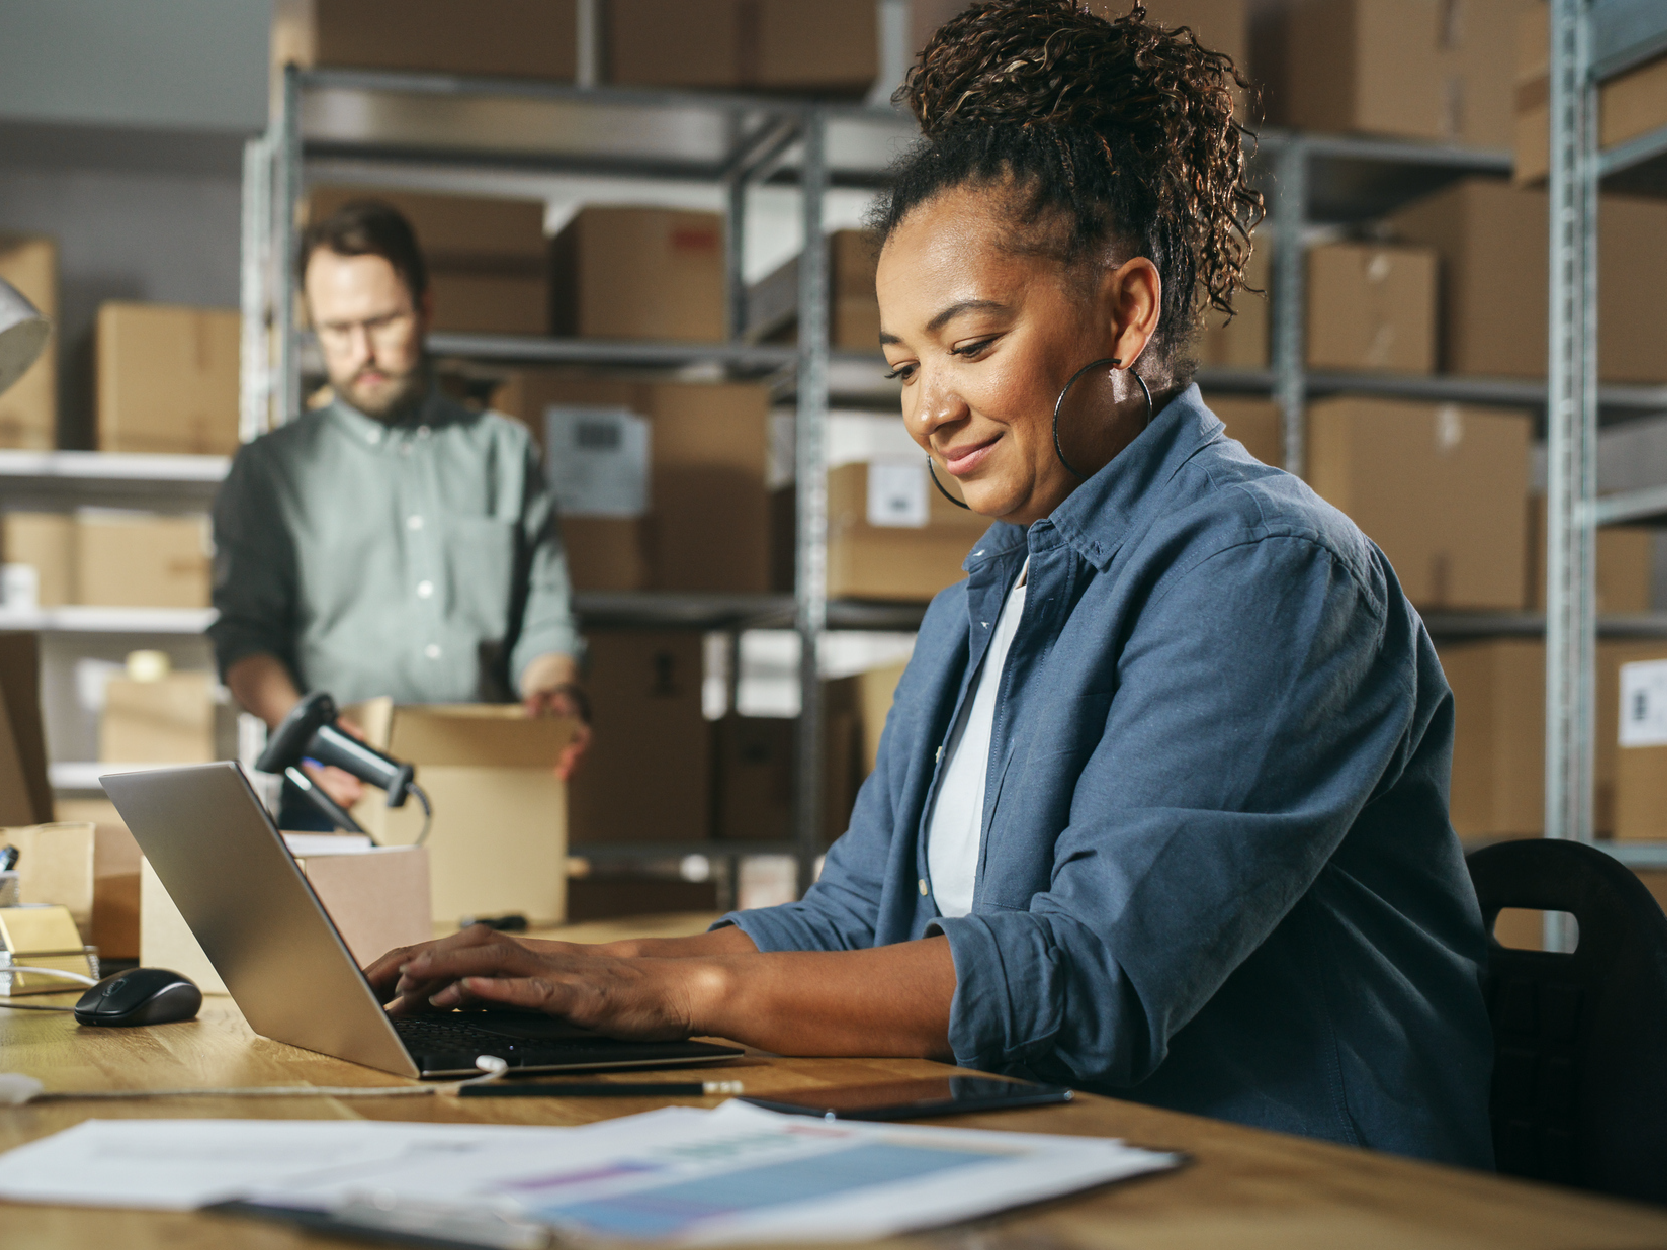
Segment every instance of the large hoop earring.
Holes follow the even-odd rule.
[[[1091,476],[1075,469],[1064,455],[1058,432],[1058,424],[1063,405],[1071,387],[1087,373],[1103,365],[1109,365],[1114,369],[1121,365],[1121,358],[1101,358],[1084,366],[1071,376],[1060,393],[1054,407],[1052,421],[1052,436],[1058,460],[1072,474],[1085,481]],[[1127,371],[1139,383],[1145,398],[1147,410],[1145,425],[1149,426],[1154,416],[1153,400],[1148,386],[1131,365]]]
[[[929,452],[927,458],[929,476],[940,494],[951,503],[964,510],[970,510],[970,507],[950,493],[936,476],[934,462]]]

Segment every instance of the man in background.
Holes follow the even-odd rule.
[[[531,714],[589,717],[577,669],[582,646],[571,611],[569,577],[551,499],[529,433],[519,422],[466,408],[438,391],[424,345],[433,313],[424,260],[410,223],[392,206],[364,199],[350,203],[306,229],[296,263],[332,391],[330,401],[250,443],[238,455],[214,507],[217,623],[210,630],[224,681],[241,706],[273,726],[309,691],[326,690],[342,705],[385,695],[400,703],[523,702]],[[355,779],[327,768],[314,777],[344,807],[360,796]],[[587,726],[555,766],[566,777],[589,741]]]

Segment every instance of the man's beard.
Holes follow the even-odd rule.
[[[419,405],[427,390],[427,366],[420,365],[405,375],[388,375],[390,384],[378,388],[374,393],[366,394],[357,384],[359,373],[344,384],[334,384],[337,394],[361,413],[380,422],[391,424],[408,414]]]

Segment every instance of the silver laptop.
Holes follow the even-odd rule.
[[[254,1032],[271,1039],[409,1077],[477,1075],[476,1056],[497,1055],[517,1071],[534,1072],[705,1064],[740,1056],[739,1049],[689,1041],[646,1043],[606,1039],[553,1017],[505,1011],[454,1012],[418,1017],[390,1017],[378,1000],[238,764],[230,762],[105,776],[99,779]]]

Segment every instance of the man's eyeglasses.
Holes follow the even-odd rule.
[[[319,323],[315,329],[322,345],[331,349],[350,349],[361,330],[374,347],[396,347],[410,332],[415,319],[414,311],[407,309],[397,311],[359,320],[342,320]]]

